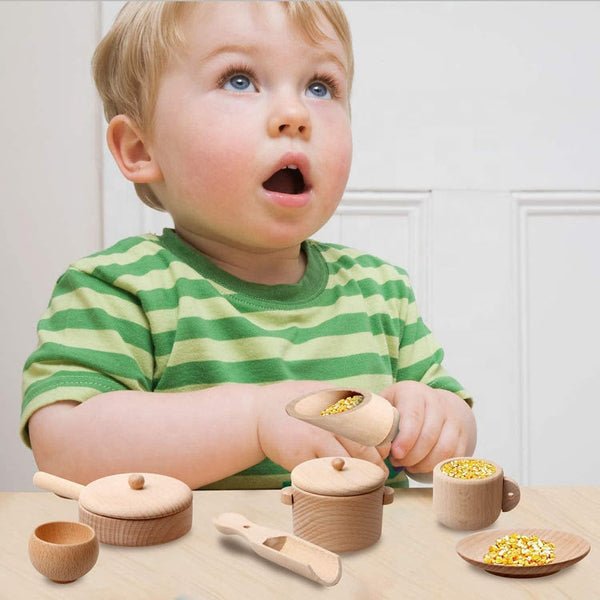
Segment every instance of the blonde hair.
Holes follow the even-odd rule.
[[[126,3],[117,16],[111,28],[96,49],[92,62],[93,76],[104,107],[104,112],[107,122],[120,113],[129,116],[141,130],[147,132],[151,130],[152,117],[160,80],[171,54],[186,43],[179,25],[184,17],[198,2],[166,1],[162,2],[134,1]],[[291,20],[312,43],[318,43],[327,37],[318,24],[319,17],[323,17],[331,24],[347,55],[348,67],[348,91],[351,89],[354,67],[351,35],[348,22],[342,9],[337,2],[310,0],[294,0],[283,3]],[[135,183],[136,192],[142,201],[154,209],[165,210],[148,185]]]

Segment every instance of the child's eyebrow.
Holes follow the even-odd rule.
[[[201,62],[207,62],[218,55],[230,53],[238,53],[250,55],[257,55],[264,51],[260,47],[251,45],[233,44],[227,44],[218,47],[212,50],[201,58]],[[333,62],[345,73],[347,73],[347,68],[343,61],[334,52],[326,51],[318,51],[318,58],[320,62]]]
[[[201,62],[205,62],[221,54],[232,53],[256,54],[258,50],[255,46],[251,46],[236,44],[229,44],[227,45],[219,46],[208,53],[201,58]]]

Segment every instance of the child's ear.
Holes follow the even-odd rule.
[[[162,179],[161,169],[151,155],[141,132],[133,120],[124,115],[117,115],[110,120],[107,132],[107,141],[110,151],[123,175],[129,180],[135,183],[151,183]]]

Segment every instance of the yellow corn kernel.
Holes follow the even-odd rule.
[[[462,479],[482,479],[491,476],[496,472],[496,468],[493,464],[477,459],[462,459],[458,460],[452,460],[441,466],[441,471],[451,477]]]
[[[549,564],[555,559],[555,543],[545,541],[534,535],[529,536],[512,533],[496,540],[494,545],[490,546],[488,552],[484,555],[483,559],[486,564],[520,566],[537,566]]]
[[[358,394],[359,395],[350,396],[339,400],[325,409],[321,411],[320,415],[326,415],[337,414],[351,409],[359,405],[363,401],[363,396]]]

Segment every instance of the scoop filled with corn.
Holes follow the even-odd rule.
[[[363,400],[363,396],[358,394],[356,395],[349,396],[341,399],[332,404],[320,412],[320,415],[327,415],[338,414],[354,408],[360,404]]]
[[[460,479],[481,479],[486,478],[492,475],[496,472],[496,467],[491,463],[478,459],[455,459],[447,462],[441,466],[441,471],[448,476]]]
[[[362,445],[374,447],[388,444],[396,437],[399,427],[399,414],[396,408],[386,399],[370,391],[353,388],[326,388],[294,399],[286,405],[286,412],[290,416],[314,425]]]
[[[498,538],[483,557],[485,564],[499,565],[522,566],[524,567],[545,565],[551,563],[555,558],[555,544],[551,542],[542,540],[538,536],[534,535],[529,536],[516,533],[511,534]]]

